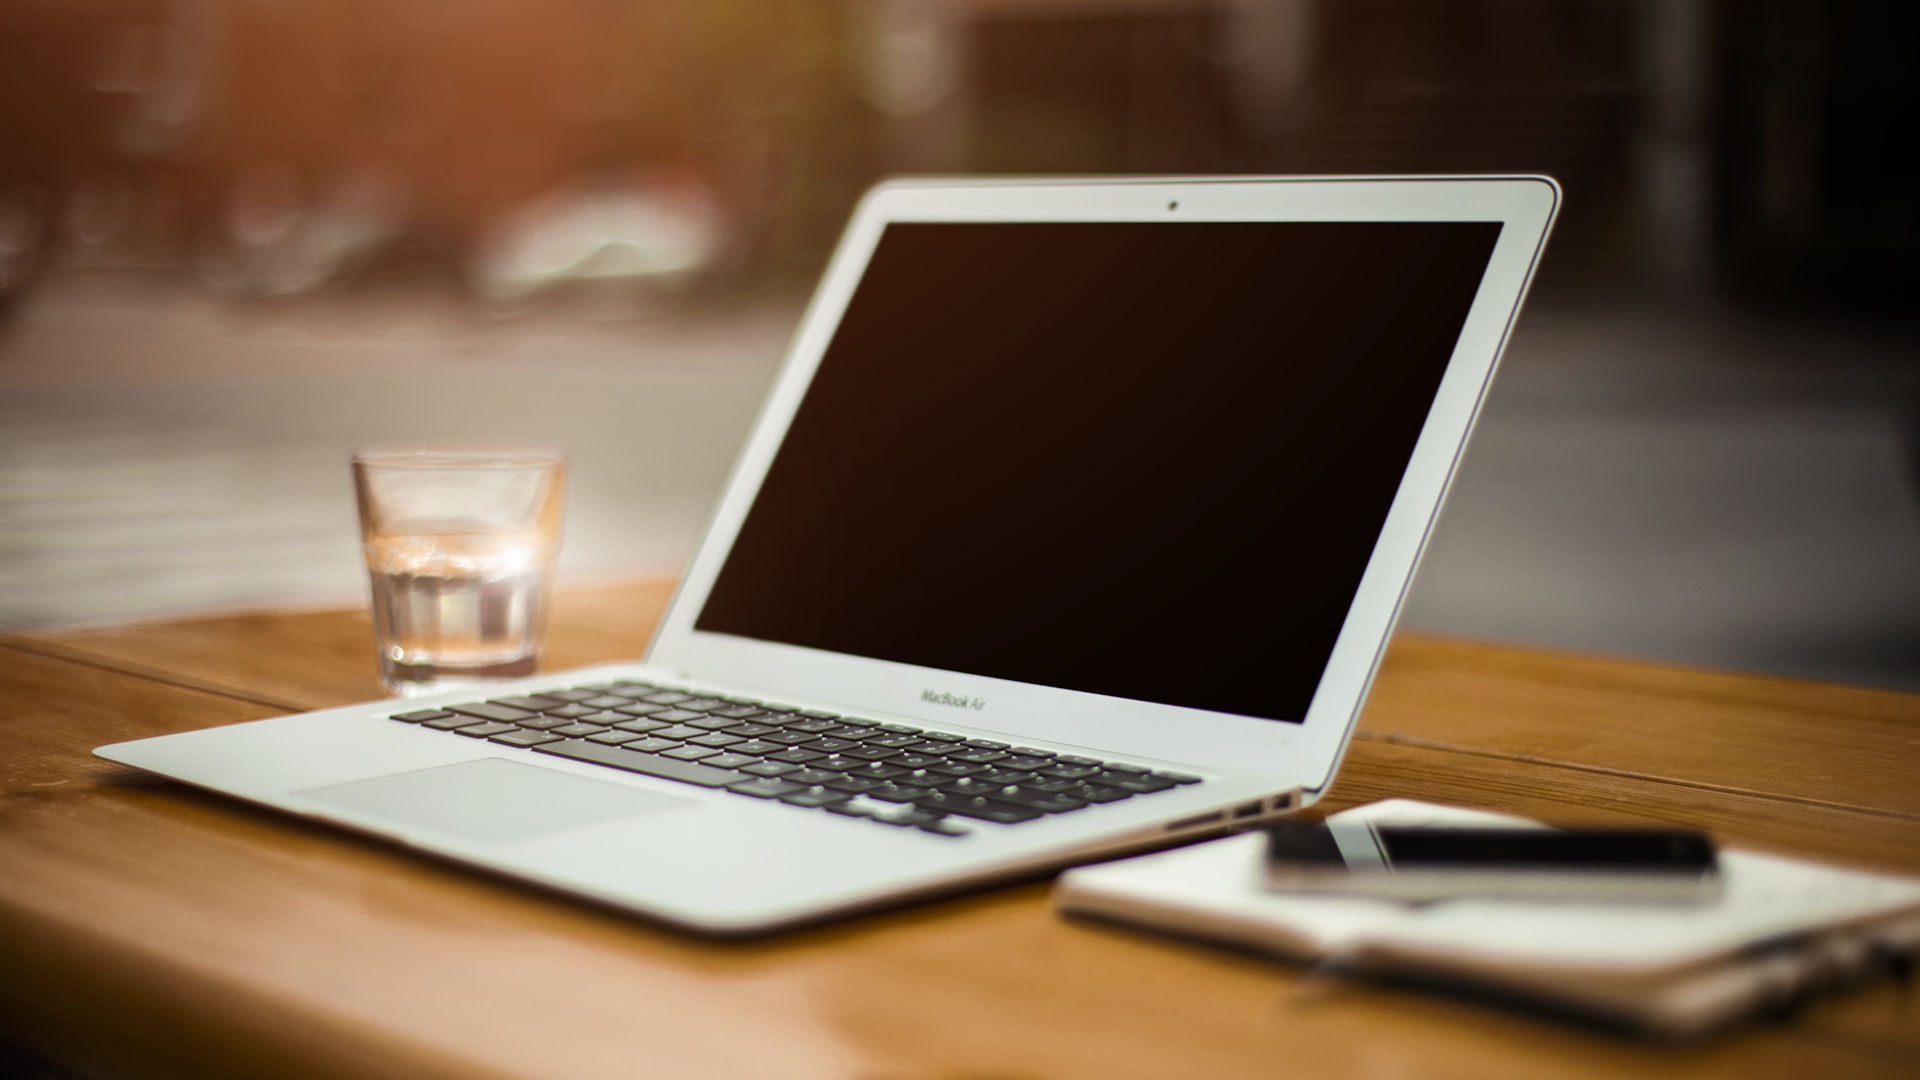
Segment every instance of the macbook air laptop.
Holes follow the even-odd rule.
[[[1560,191],[1549,177],[1138,179],[883,183],[859,204],[644,660],[415,699],[378,702],[100,747],[101,757],[710,933],[753,933],[1262,820],[1307,805],[1329,786],[1554,219]]]

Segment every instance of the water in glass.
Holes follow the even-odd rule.
[[[535,672],[546,613],[544,607],[552,552],[542,549],[537,536],[494,533],[448,533],[378,537],[366,544],[377,638],[381,645],[382,678],[388,686],[421,694],[471,681],[525,676]]]

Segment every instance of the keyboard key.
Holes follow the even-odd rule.
[[[549,742],[559,741],[559,737],[548,734],[544,732],[517,729],[491,737],[490,741],[507,745],[525,748],[537,746]]]
[[[764,704],[758,699],[742,696],[726,695],[723,699],[737,705],[746,705],[758,707]]]
[[[718,732],[711,732],[692,738],[686,741],[696,745],[714,748],[724,748],[748,741],[738,736],[729,735]]]
[[[1011,747],[1010,752],[1018,756],[1031,758],[1052,759],[1057,756],[1054,752],[1030,747]]]
[[[807,748],[826,753],[835,753],[860,745],[848,740],[829,737],[820,737],[804,744]]]
[[[543,696],[513,696],[490,699],[490,704],[532,712],[540,712],[563,705],[564,701],[542,695]]]
[[[515,725],[488,721],[456,729],[457,734],[473,738],[486,738],[519,730]]]
[[[877,779],[889,779],[902,776],[909,775],[911,771],[888,762],[873,762],[848,770],[847,774]]]
[[[990,770],[988,765],[959,761],[948,761],[929,766],[929,772],[958,777],[972,776]]]
[[[776,777],[802,768],[802,766],[780,762],[762,761],[756,764],[742,766],[741,771],[763,777]]]
[[[630,718],[626,715],[612,710],[600,710],[578,718],[581,722],[599,724],[609,726],[625,722]]]
[[[695,720],[686,721],[688,726],[698,727],[708,731],[717,731],[734,725],[736,721],[730,718],[707,715]]]
[[[705,714],[675,708],[652,714],[652,718],[671,723],[681,723],[702,718]]]
[[[801,764],[818,760],[826,756],[816,752],[796,747],[790,747],[777,753],[765,755],[770,760]]]
[[[507,723],[513,723],[535,716],[535,711],[521,709],[482,702],[475,702],[446,706],[449,711],[481,719]]]
[[[640,702],[630,702],[614,708],[614,710],[631,716],[640,717],[650,716],[670,709],[670,706]]]
[[[749,778],[744,774],[734,770],[711,768],[697,763],[637,752],[628,747],[611,747],[579,740],[566,740],[533,748],[536,752],[605,765],[631,772],[713,788],[721,787]]]
[[[1113,787],[1102,785],[1081,784],[1060,793],[1091,802],[1100,803],[1113,802],[1132,797],[1133,793]]]
[[[670,726],[664,722],[647,719],[631,719],[610,725],[619,730],[637,733],[648,733],[664,729]]]
[[[969,834],[969,830],[950,821],[941,819],[918,825],[919,831],[946,837],[962,837]]]
[[[677,703],[677,707],[683,710],[694,711],[705,713],[709,710],[728,707],[726,702],[718,698],[700,697]]]
[[[727,726],[720,729],[730,734],[746,737],[756,737],[782,730],[770,725],[750,721]]]
[[[860,759],[839,755],[827,755],[810,763],[814,768],[839,772],[844,772],[864,767],[870,763]]]
[[[779,744],[755,738],[751,738],[736,744],[731,749],[736,753],[758,756],[763,756],[781,751],[787,748]]]
[[[1089,805],[1088,801],[1065,794],[1054,794],[1034,791],[1030,788],[1011,787],[1000,789],[988,797],[1001,801],[1023,806],[1050,814],[1065,813],[1081,809]]]
[[[602,746],[622,746],[646,737],[632,732],[618,732],[618,730],[606,730],[597,734],[589,734],[588,739]]]
[[[651,733],[656,737],[683,740],[691,739],[706,734],[704,730],[681,724],[676,724],[671,726],[658,729]]]
[[[1143,776],[1129,776],[1122,774],[1107,773],[1102,775],[1098,782],[1125,791],[1141,794],[1154,793],[1170,789],[1176,786],[1174,782],[1149,775]]]
[[[1105,770],[1110,772],[1140,775],[1149,774],[1152,770],[1146,767],[1116,762],[1104,762],[1103,766]]]
[[[594,690],[574,689],[572,690],[548,691],[542,691],[539,696],[557,702],[576,702],[600,696],[600,692]]]
[[[1161,779],[1169,780],[1176,784],[1185,785],[1201,782],[1202,778],[1197,776],[1172,771],[1158,770],[1151,774]]]
[[[676,749],[665,751],[662,756],[685,761],[694,761],[719,754],[720,750],[699,746],[685,745]]]
[[[809,719],[821,719],[836,720],[840,717],[835,713],[817,710],[800,710],[798,714]]]
[[[879,731],[895,734],[907,735],[920,733],[922,729],[909,725],[888,723],[879,725]]]
[[[740,794],[756,798],[773,798],[806,790],[805,786],[773,778],[757,778],[729,785],[728,790]]]
[[[717,708],[710,710],[711,714],[718,717],[729,717],[735,719],[745,719],[759,714],[764,711],[756,704],[742,704],[736,703],[729,706]]]
[[[844,751],[845,756],[863,760],[874,761],[894,757],[902,753],[897,750],[866,744],[862,744]]]
[[[974,778],[953,778],[938,782],[935,786],[940,790],[954,795],[964,795],[995,796],[1003,786],[983,782]]]
[[[390,719],[411,723],[419,723],[431,720],[442,719],[454,715],[446,710],[432,709],[423,709],[391,716]]]
[[[857,805],[850,802],[829,803],[823,807],[828,813],[846,817],[863,818],[870,816],[870,811],[866,807]]]
[[[660,688],[645,683],[622,680],[607,688],[606,693],[623,696],[632,699],[638,699],[659,692]]]
[[[815,734],[788,729],[769,734],[763,737],[768,741],[784,745],[797,745],[810,742],[817,737]]]
[[[1054,793],[1068,791],[1078,786],[1080,781],[1061,779],[1037,774],[1034,779],[1022,785],[1036,791]]]
[[[625,749],[649,753],[662,753],[666,751],[680,748],[683,744],[679,741],[654,737],[649,737],[625,745]]]
[[[828,780],[814,781],[832,789],[853,794],[858,794],[870,791],[882,785],[884,781],[870,779],[839,774],[827,773]]]
[[[904,749],[909,751],[938,756],[943,756],[962,750],[962,743],[938,740],[923,740]]]
[[[587,699],[576,703],[582,707],[601,709],[610,709],[630,705],[631,699],[621,696],[609,694]]]
[[[881,722],[868,719],[843,716],[839,718],[843,724],[852,726],[878,728]]]
[[[605,726],[582,723],[574,723],[566,726],[549,729],[552,734],[572,738],[583,738],[590,735],[598,734],[607,730]]]
[[[1004,763],[999,763],[987,771],[976,776],[978,780],[1001,785],[1018,785],[1028,783],[1035,779],[1035,775],[1031,772],[1006,768]]]
[[[789,773],[785,774],[782,778],[795,783],[806,785],[823,785],[831,780],[840,779],[841,773],[823,770],[809,766],[802,766]]]
[[[1018,754],[998,763],[1001,768],[1010,770],[1033,771],[1043,768],[1051,763],[1046,759],[1036,758]]]
[[[1098,775],[1102,770],[1091,765],[1069,764],[1055,764],[1039,770],[1040,774],[1060,779],[1078,780]],[[1064,762],[1065,758],[1059,759]]]
[[[978,749],[991,750],[1006,750],[1009,744],[992,740],[982,739],[967,739],[964,745]]]
[[[420,726],[424,728],[446,731],[483,722],[470,715],[450,713],[446,716],[438,719],[423,722]]]
[[[893,733],[879,735],[865,740],[866,745],[874,747],[901,749],[922,741],[920,736],[916,733]]]
[[[1040,811],[1021,806],[980,797],[958,796],[936,791],[914,800],[914,804],[922,809],[960,815],[1002,824],[1013,824],[1034,820],[1042,816]]]
[[[821,807],[848,800],[851,796],[846,793],[828,790],[809,790],[780,796],[779,801],[786,804],[804,807]]]
[[[641,700],[657,704],[670,705],[695,699],[692,695],[670,691],[661,692],[644,696]]]
[[[950,756],[952,761],[983,764],[1003,760],[1011,756],[1001,751],[990,749],[971,749]]]
[[[908,803],[928,793],[931,789],[921,786],[888,782],[884,782],[864,792],[866,798],[893,803]],[[848,778],[853,778],[851,773]]]
[[[804,718],[796,721],[787,722],[782,725],[788,731],[813,735],[823,734],[829,731],[836,730],[843,726],[837,719],[811,718]]]
[[[887,759],[890,765],[911,769],[924,768],[944,762],[944,758],[937,756],[911,751],[905,751]]]
[[[542,710],[545,715],[575,719],[587,716],[602,710],[577,703],[569,703],[544,710]]]
[[[724,751],[711,757],[703,759],[703,763],[712,767],[729,768],[736,768],[746,772],[745,766],[761,764],[760,759],[752,756]]]
[[[1055,760],[1064,764],[1080,766],[1098,766],[1102,764],[1098,759],[1075,755],[1056,755]]]

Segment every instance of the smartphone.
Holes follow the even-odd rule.
[[[1268,830],[1267,880],[1271,888],[1292,892],[1372,896],[1419,903],[1465,896],[1532,899],[1696,903],[1718,897],[1721,882],[1714,845],[1704,833],[1686,830],[1505,828],[1493,829],[1379,825],[1363,822],[1279,824]]]

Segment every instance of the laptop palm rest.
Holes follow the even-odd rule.
[[[697,801],[580,777],[531,764],[495,759],[484,759],[297,791],[295,795],[387,823],[405,833],[436,833],[472,842],[511,843],[562,830],[691,805]]]

